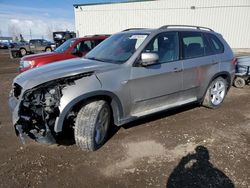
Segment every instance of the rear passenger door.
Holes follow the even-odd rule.
[[[181,59],[183,59],[183,93],[182,97],[185,99],[198,99],[202,97],[201,87],[204,87],[204,85],[207,81],[207,77],[212,76],[208,74],[214,73],[219,69],[219,65],[218,56],[214,55],[210,45],[207,39],[202,32],[197,32],[180,32],[180,40],[182,48],[181,53]]]

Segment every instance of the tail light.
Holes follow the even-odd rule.
[[[237,58],[235,56],[232,61],[231,60],[232,65],[236,66],[237,64]]]

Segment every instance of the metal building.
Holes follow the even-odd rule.
[[[83,4],[74,4],[76,33],[80,36],[95,34],[111,34],[129,28],[157,28],[163,25],[177,24],[186,25],[196,25],[209,27],[222,34],[227,41],[228,41],[232,48],[250,48],[250,0],[172,0],[151,0],[147,1],[138,1],[122,3]]]

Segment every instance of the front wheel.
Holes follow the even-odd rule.
[[[222,103],[223,102],[227,92],[227,81],[221,77],[219,77],[217,78],[211,82],[206,92],[202,105],[207,107],[210,108],[218,108]]]
[[[109,126],[111,121],[111,111],[110,107],[106,101],[102,100],[97,100],[99,101],[94,101],[87,104],[82,107],[78,114],[76,118],[74,134],[76,143],[82,150],[87,151],[94,151],[101,147],[104,143],[106,139],[108,131]]]
[[[45,49],[46,52],[52,52],[52,49],[48,47],[48,48]]]

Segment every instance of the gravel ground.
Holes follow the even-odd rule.
[[[18,60],[10,60],[6,54],[0,51],[0,153],[0,187],[44,187],[108,187],[120,188],[127,187],[158,187],[177,188],[190,187],[250,188],[250,182],[250,87],[246,85],[244,89],[231,88],[222,106],[217,111],[193,105],[186,106],[180,109],[160,113],[129,124],[118,129],[102,148],[95,152],[84,152],[78,149],[75,144],[65,142],[63,145],[43,145],[30,141],[25,145],[21,144],[19,139],[15,135],[10,119],[10,115],[7,104],[8,93],[13,79],[17,74]]]

